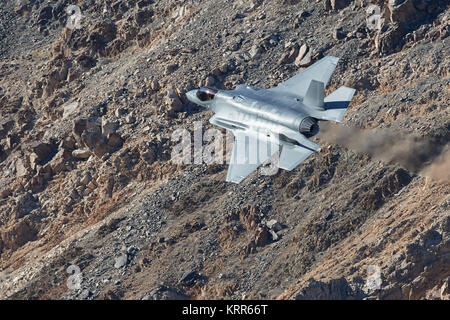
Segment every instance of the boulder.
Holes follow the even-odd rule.
[[[332,279],[326,282],[318,281],[312,278],[310,278],[302,288],[296,294],[294,298],[296,300],[309,300],[313,299],[318,300],[338,300],[357,299],[361,299],[365,297],[365,293],[356,286],[352,286],[346,279],[342,277],[343,278]]]
[[[255,235],[255,242],[256,246],[261,247],[265,246],[267,244],[269,237],[269,233],[267,229],[262,227],[260,228],[258,228]]]
[[[5,138],[14,125],[14,120],[9,117],[5,117],[5,118],[0,119],[0,139],[1,139]]]
[[[441,287],[440,291],[441,299],[447,298],[448,299],[450,295],[450,277],[448,277],[444,282],[444,283]]]
[[[124,108],[120,107],[116,109],[115,111],[115,115],[118,119],[119,118],[127,114],[127,110]]]
[[[133,113],[128,114],[125,118],[125,122],[128,124],[131,124],[135,122],[136,122],[136,118]]]
[[[80,137],[81,137],[82,134],[87,127],[87,119],[85,118],[79,118],[72,121],[72,130],[75,136]]]
[[[165,98],[165,104],[169,114],[173,114],[182,110],[183,108],[183,104],[182,102],[176,93],[175,90],[169,90]]]
[[[53,17],[53,7],[49,5],[42,8],[39,13],[37,20],[37,23],[42,26],[47,24]]]
[[[51,178],[53,174],[51,165],[48,162],[47,164],[43,166],[39,166],[37,169],[37,176],[41,177],[43,180],[43,182],[50,179]]]
[[[260,45],[256,44],[254,44],[251,48],[249,52],[251,60],[257,57],[261,54],[263,50],[262,50]]]
[[[38,234],[38,231],[34,223],[26,217],[15,224],[0,233],[0,238],[2,241],[4,249],[9,249],[16,250],[27,242],[32,241],[36,239]]]
[[[216,82],[214,77],[211,75],[210,75],[206,77],[205,81],[205,85],[208,86],[213,86],[215,83]]]
[[[333,38],[336,40],[340,40],[346,37],[345,36],[345,35],[341,27],[338,27],[333,30]]]
[[[57,174],[65,170],[71,157],[71,152],[65,149],[61,148],[56,154],[50,163],[52,170],[54,174]]]
[[[86,148],[84,149],[79,149],[75,150],[72,152],[72,156],[77,159],[88,159],[91,155],[92,154],[90,150]]]
[[[431,6],[433,1],[434,0],[413,0],[413,3],[416,9],[419,10],[423,11],[427,10],[427,8]]]
[[[390,0],[388,1],[389,5],[394,6],[402,4],[402,3],[406,1],[404,0]]]
[[[55,146],[53,144],[36,141],[32,142],[29,146],[30,151],[31,149],[30,160],[30,164],[33,171],[36,167],[36,165],[40,165],[44,164],[50,160],[54,154],[54,148]]]
[[[279,240],[279,236],[277,234],[274,230],[269,230],[269,231],[272,241],[275,241]]]
[[[95,59],[95,58],[85,54],[83,54],[76,58],[76,60],[81,67],[85,70],[88,70],[94,67],[97,63],[97,59]]]
[[[305,44],[303,44],[300,48],[297,56],[294,63],[295,63],[296,66],[300,66],[300,63],[301,65],[303,59],[305,56],[309,51],[309,49],[307,45]]]
[[[266,223],[266,226],[270,229],[271,229],[276,232],[277,232],[283,229],[283,227],[277,220],[273,219]]]
[[[375,38],[375,47],[378,52],[385,54],[393,53],[394,52],[403,45],[402,36],[404,34],[403,29],[400,25],[396,24],[389,27],[387,31],[383,32],[379,31]]]
[[[344,8],[348,6],[351,2],[351,0],[331,0],[331,8],[334,10],[339,10]]]
[[[18,158],[15,162],[15,168],[16,176],[19,177],[25,176],[28,174],[28,170],[23,160],[23,159]]]
[[[388,7],[390,11],[390,19],[392,23],[408,24],[414,22],[417,18],[417,12],[412,0],[406,0],[399,4],[395,4],[399,2],[397,1],[390,0]]]
[[[124,140],[120,135],[116,133],[113,133],[108,136],[108,140],[107,142],[110,149],[109,151],[112,152],[120,148],[123,144]]]
[[[186,14],[187,11],[185,6],[181,6],[176,9],[175,10],[172,14],[172,21],[177,22],[181,20]]]
[[[63,106],[63,118],[66,118],[72,114],[74,114],[77,109],[78,109],[79,103],[75,101],[67,104]]]
[[[124,253],[119,256],[115,258],[115,262],[114,267],[117,269],[121,268],[127,265],[128,261],[128,257],[126,253]]]
[[[68,150],[68,151],[76,149],[75,148],[75,146],[76,142],[73,136],[71,135],[66,137],[59,143],[59,150],[62,149]]]
[[[26,192],[16,197],[14,207],[14,213],[15,217],[13,218],[17,219],[21,218],[29,214],[33,209],[37,208],[38,204],[36,199],[31,192]]]
[[[288,64],[294,62],[294,61],[298,55],[300,49],[298,44],[296,43],[288,47],[279,60],[278,59],[277,66],[279,66],[284,64]]]
[[[119,124],[117,120],[112,120],[105,117],[102,117],[101,128],[102,130],[102,134],[107,137],[111,134],[115,133],[119,126]]]
[[[187,270],[189,271],[184,272],[179,282],[181,284],[184,286],[190,287],[199,282],[203,282],[205,280],[205,276],[192,270]]]
[[[85,130],[81,136],[81,140],[87,148],[88,147],[97,157],[101,158],[104,154],[108,152],[108,148],[107,141],[106,137],[102,134],[99,127],[92,127]]]
[[[312,61],[312,49],[308,50],[301,60],[296,63],[297,66],[300,67],[306,67],[310,65],[311,65]]]
[[[29,1],[23,0],[17,0],[15,4],[14,9],[15,14],[19,15],[20,16],[24,15],[27,11],[28,13],[30,9],[30,5]]]
[[[12,149],[18,144],[19,140],[16,134],[8,134],[5,140],[6,140],[5,146],[6,144],[6,150],[11,149]]]
[[[156,156],[157,156],[155,151],[151,149],[147,149],[141,153],[141,158],[146,162],[149,164],[151,164],[156,160]]]

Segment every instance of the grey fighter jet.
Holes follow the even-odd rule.
[[[326,56],[298,74],[270,89],[263,89],[245,85],[239,85],[233,90],[220,90],[210,87],[205,87],[187,92],[188,99],[195,104],[211,109],[215,114],[209,121],[213,124],[232,131],[235,139],[226,180],[235,183],[239,183],[282,148],[280,150],[278,167],[290,171],[296,167],[315,151],[319,150],[320,146],[308,139],[318,133],[319,129],[318,121],[330,121],[340,122],[354,94],[355,89],[343,86],[324,98],[324,90],[340,58],[330,56]],[[277,148],[264,147],[276,144]]]

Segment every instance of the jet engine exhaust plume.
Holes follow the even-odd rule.
[[[439,180],[447,182],[450,182],[450,146],[448,143],[443,151],[430,165],[426,167],[422,170],[421,174],[435,180]]]
[[[406,135],[393,132],[388,129],[379,130],[371,129],[362,129],[342,126],[329,123],[325,123],[322,127],[317,137],[331,144],[337,144],[357,152],[369,154],[372,157],[387,163],[396,163],[413,173],[422,173],[427,172],[426,176],[446,181],[449,181],[448,174],[449,170],[443,175],[438,175],[435,173],[450,167],[449,152],[443,151],[443,147],[428,139],[421,138],[410,135]],[[431,164],[428,163],[432,160]]]

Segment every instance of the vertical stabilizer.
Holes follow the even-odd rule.
[[[324,83],[316,80],[311,80],[310,84],[305,95],[302,103],[311,108],[319,110],[324,110]]]

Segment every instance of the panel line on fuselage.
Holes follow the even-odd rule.
[[[286,104],[280,103],[276,105],[272,103],[270,99],[266,99],[263,95],[256,94],[251,90],[245,90],[241,87],[239,90],[221,91],[216,97],[216,99],[222,99],[229,105],[235,109],[238,116],[239,122],[247,122],[251,125],[263,128],[272,129],[278,126],[286,126],[294,130],[298,130],[299,121],[308,116],[307,112],[302,111],[301,108],[293,109]],[[258,93],[261,91],[265,91],[265,89],[261,89]],[[217,110],[219,115],[221,110]],[[297,104],[301,104],[301,102],[296,102]],[[240,99],[236,99],[236,97],[240,97]]]

